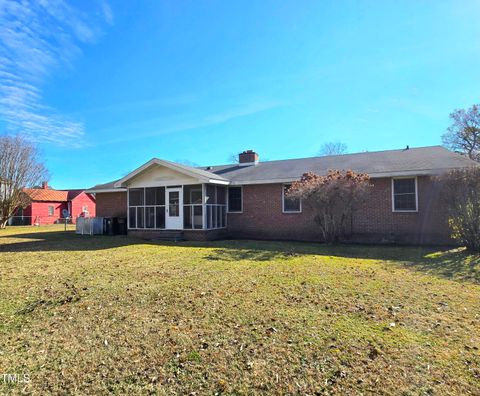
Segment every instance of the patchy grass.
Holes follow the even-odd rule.
[[[441,395],[480,394],[480,259],[463,251],[396,247],[348,246],[330,247],[312,244],[241,241],[223,241],[211,243],[153,243],[122,237],[82,237],[55,227],[37,228],[19,227],[0,231],[0,373],[29,373],[31,381],[27,384],[4,384],[0,375],[0,393],[69,394],[251,394],[270,393],[293,394],[342,394]]]

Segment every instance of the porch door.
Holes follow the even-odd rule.
[[[166,212],[165,229],[183,229],[183,196],[181,187],[171,188],[166,187]]]

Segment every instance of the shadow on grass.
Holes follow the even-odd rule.
[[[0,252],[71,251],[95,251],[142,244],[179,247],[215,248],[203,257],[210,261],[248,261],[265,262],[275,260],[285,260],[292,257],[307,255],[318,255],[359,259],[370,259],[384,261],[389,265],[405,268],[443,278],[472,282],[480,284],[480,255],[468,253],[464,249],[455,248],[372,245],[328,245],[317,243],[274,241],[230,240],[207,242],[168,242],[150,241],[124,236],[87,236],[77,235],[72,231],[51,231],[0,235]],[[21,241],[6,241],[7,237]]]

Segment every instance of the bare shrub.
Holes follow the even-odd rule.
[[[452,231],[452,238],[464,245],[471,250],[480,251],[480,167],[473,167],[468,169],[454,170],[440,177],[440,181],[442,185],[442,196],[448,212],[448,217],[449,225]]]
[[[330,243],[342,241],[351,231],[352,218],[354,213],[364,201],[371,185],[369,175],[352,171],[330,170],[327,175],[323,176],[317,175],[311,172],[304,174],[300,181],[294,182],[288,191],[287,194],[293,198],[299,198],[303,200],[304,204],[310,207],[315,215],[314,220],[319,226],[322,235],[325,242]]]

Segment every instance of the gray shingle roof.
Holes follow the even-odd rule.
[[[351,170],[367,173],[372,177],[383,177],[415,175],[435,175],[451,169],[463,168],[480,165],[466,157],[448,150],[441,146],[426,147],[340,155],[260,162],[256,165],[242,166],[235,164],[206,167],[201,167],[197,169],[216,174],[234,184],[254,184],[280,182],[287,182],[299,179],[303,173],[310,171],[319,174],[326,174],[331,169]],[[113,188],[114,181],[106,184],[95,186],[90,190],[96,190]]]
[[[464,156],[450,151],[441,146],[427,147],[339,155],[274,161],[260,162],[256,165],[247,166],[229,165],[211,167],[210,171],[219,174],[228,179],[234,184],[255,184],[269,182],[293,181],[299,179],[303,173],[311,171],[317,174],[325,174],[331,169],[352,170],[367,173],[372,177],[380,177],[410,175],[430,175],[437,174],[450,169],[470,167],[478,164]]]

